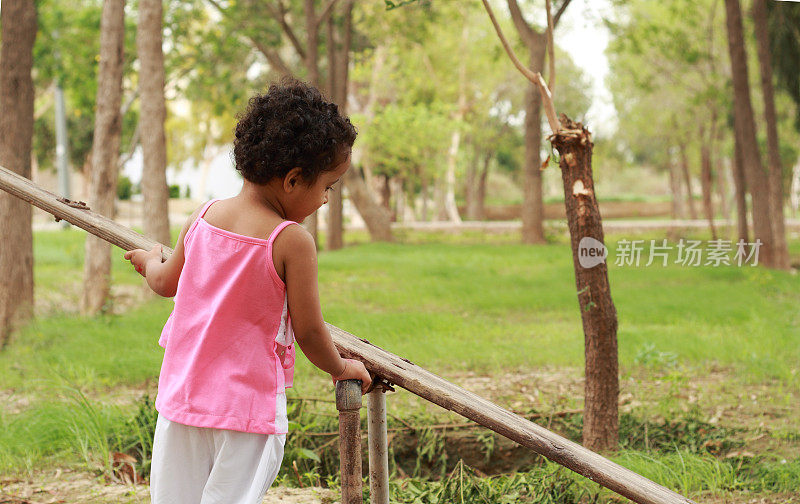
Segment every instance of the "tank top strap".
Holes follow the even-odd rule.
[[[270,235],[268,239],[268,243],[270,250],[275,240],[282,230],[292,224],[298,224],[294,221],[287,220],[282,222],[274,228]]]
[[[274,264],[273,253],[273,244],[278,235],[287,227],[292,224],[298,224],[294,221],[286,220],[277,225],[270,234],[267,241],[267,261],[270,273],[273,278],[279,285],[283,286],[285,284],[278,274]]]
[[[187,244],[189,236],[193,234],[195,229],[198,225],[199,220],[203,218],[207,211],[210,206],[220,199],[212,199],[204,204],[199,213],[198,216],[188,229],[186,234],[184,237],[184,247]]]
[[[220,200],[218,199],[213,199],[209,201],[208,201],[202,208],[199,214],[198,218],[203,218],[207,211],[213,203],[214,203]]]

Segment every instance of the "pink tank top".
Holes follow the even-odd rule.
[[[175,307],[164,327],[159,343],[165,350],[155,407],[165,418],[182,424],[264,434],[283,434],[287,432],[285,413],[285,389],[293,384],[294,347],[287,307],[285,286],[274,267],[272,253],[274,240],[283,229],[294,222],[285,221],[278,225],[266,240],[241,235],[212,226],[202,218],[215,199],[205,205],[184,237],[185,261],[174,299]]]

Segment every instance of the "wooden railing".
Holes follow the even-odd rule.
[[[422,398],[465,417],[554,461],[640,504],[692,504],[691,500],[662,486],[479,396],[451,383],[423,368],[328,323],[332,339],[343,357],[361,360],[379,383],[397,385]],[[125,250],[137,248],[148,250],[158,243],[114,221],[91,211],[87,206],[63,199],[5,168],[0,167],[0,188]],[[340,447],[342,478],[342,504],[361,503],[361,442],[359,412],[361,405],[360,385],[344,381],[337,384],[337,405],[340,415]],[[370,467],[370,485],[373,503],[388,504],[387,446],[384,391],[377,386],[368,396],[368,411]],[[171,255],[171,249],[162,243],[164,257]]]

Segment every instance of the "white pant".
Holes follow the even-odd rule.
[[[260,504],[264,495],[276,478],[283,458],[286,435],[269,435],[239,432],[227,430],[186,426],[159,416],[156,425],[152,458],[150,491],[152,504]]]

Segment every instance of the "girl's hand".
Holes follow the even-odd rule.
[[[147,277],[147,263],[152,260],[156,260],[161,264],[162,252],[162,246],[157,243],[149,252],[141,249],[137,249],[129,251],[124,254],[124,259],[129,260],[135,268],[137,272],[141,274],[143,277]]]
[[[371,378],[363,363],[360,361],[352,359],[343,359],[345,363],[345,366],[342,372],[336,376],[332,376],[334,382],[341,380],[350,379],[361,380],[362,395],[366,393],[371,383]]]

